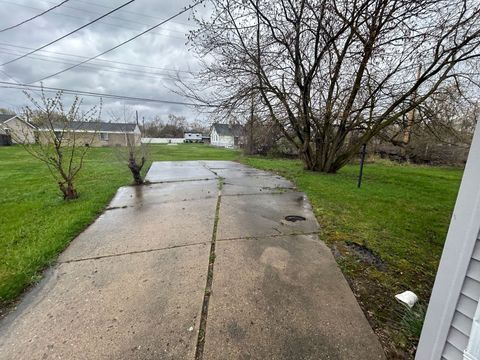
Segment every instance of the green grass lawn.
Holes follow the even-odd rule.
[[[333,250],[338,262],[364,310],[386,347],[390,357],[403,356],[402,351],[411,357],[416,340],[416,332],[400,324],[405,322],[393,297],[398,292],[409,290],[416,292],[424,304],[427,304],[462,173],[461,169],[455,169],[399,165],[383,161],[366,165],[362,189],[356,189],[358,165],[349,165],[334,176],[304,171],[299,161],[253,157],[242,157],[238,151],[215,148],[199,144],[174,145],[150,145],[150,160],[239,160],[251,166],[276,172],[296,182],[299,189],[308,195],[321,226],[321,237]],[[79,199],[65,203],[45,166],[30,156],[20,147],[0,147],[0,282],[0,314],[30,284],[38,279],[42,269],[51,263],[62,249],[103,210],[119,186],[129,184],[131,179],[127,168],[118,163],[112,149],[94,147],[88,154],[84,169],[78,181]],[[373,263],[356,251],[351,244],[359,244],[370,250],[378,261]]]

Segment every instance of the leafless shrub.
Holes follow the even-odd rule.
[[[16,139],[32,156],[46,164],[53,177],[57,182],[65,200],[71,200],[78,197],[75,180],[83,166],[85,157],[96,135],[96,131],[90,125],[86,131],[83,123],[93,124],[98,122],[101,112],[102,104],[92,107],[86,113],[81,112],[82,100],[76,96],[69,108],[65,110],[62,100],[62,92],[57,92],[54,97],[48,98],[42,88],[40,96],[38,100],[26,91],[25,93],[32,105],[23,108],[23,120],[36,127],[35,133],[36,145],[29,142],[27,134],[15,134]]]
[[[125,131],[125,135],[126,143],[124,147],[123,146],[115,147],[114,151],[117,157],[122,164],[126,164],[132,175],[134,185],[141,185],[145,182],[142,174],[142,170],[148,159],[148,149],[146,145],[141,142],[141,134],[132,134]],[[132,123],[129,119],[133,119],[133,113],[124,109],[122,117],[112,113],[112,117],[115,122]],[[138,121],[138,113],[135,111],[135,123],[139,130],[140,128]]]

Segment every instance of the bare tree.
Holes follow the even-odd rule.
[[[247,112],[252,97],[258,98],[269,118],[277,123],[285,136],[299,150],[306,169],[327,172],[336,172],[358,153],[361,146],[388,127],[398,122],[432,96],[440,86],[462,79],[475,82],[480,40],[480,9],[478,0],[329,0],[325,1],[307,0],[211,0],[213,11],[210,19],[198,19],[200,29],[191,34],[191,40],[198,54],[205,59],[203,69],[194,85],[183,82],[179,84],[184,94],[198,100],[217,104],[220,110]]]
[[[24,107],[23,114],[24,120],[36,127],[36,144],[32,144],[28,139],[26,134],[16,134],[16,141],[22,144],[25,149],[34,157],[46,164],[53,177],[57,182],[65,200],[71,200],[78,197],[75,180],[83,166],[85,157],[96,135],[96,125],[101,113],[101,105],[92,107],[85,113],[81,112],[82,100],[76,96],[68,110],[65,110],[62,100],[62,92],[57,92],[54,97],[48,98],[42,88],[39,101],[25,91],[25,93],[32,105]],[[86,122],[90,126],[85,126]]]
[[[143,125],[142,126],[142,133],[143,133],[145,137],[149,137],[156,138],[161,137],[161,132],[162,130],[165,126],[165,124],[159,116],[155,116],[153,119],[147,122]]]
[[[0,114],[13,114],[16,113],[12,110],[5,108],[0,108]]]
[[[137,185],[141,185],[145,182],[142,174],[142,170],[147,161],[148,155],[148,151],[146,145],[141,142],[141,134],[136,135],[129,132],[127,132],[127,125],[135,125],[140,129],[138,118],[138,111],[135,112],[135,124],[128,120],[129,118],[133,118],[132,112],[124,109],[123,114],[123,122],[125,125],[125,138],[126,142],[125,147],[116,147],[115,152],[121,163],[127,165],[132,175],[134,184]],[[112,113],[112,116],[116,122],[122,122],[120,117]]]

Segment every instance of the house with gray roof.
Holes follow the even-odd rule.
[[[74,137],[76,144],[83,144],[93,146],[126,146],[129,142],[135,144],[140,144],[141,133],[139,126],[135,123],[119,123],[94,121],[96,122],[74,121],[58,122],[50,124],[33,124],[23,120],[20,116],[13,114],[0,114],[0,133],[11,137],[13,143],[25,143],[48,142],[53,138],[46,133],[53,133],[57,136],[61,136],[65,139]]]
[[[244,144],[245,130],[243,126],[239,124],[230,124],[214,123],[211,128],[210,137],[210,141],[211,145],[220,147],[231,148],[241,147]]]
[[[31,124],[25,121],[15,114],[0,114],[0,134],[9,136],[11,138],[11,142],[16,143],[35,143],[35,132],[36,128]]]
[[[137,123],[123,123],[103,122],[97,121],[91,122],[75,121],[69,122],[61,122],[44,125],[36,125],[38,134],[37,141],[48,141],[49,136],[41,136],[48,132],[54,132],[56,136],[71,137],[75,136],[75,142],[80,145],[83,141],[86,145],[98,147],[105,146],[126,146],[129,144],[140,144],[141,136],[141,132]]]

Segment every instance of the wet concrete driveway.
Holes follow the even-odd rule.
[[[30,291],[15,310],[0,322],[0,359],[294,359],[384,359],[382,349],[327,247],[317,237],[318,225],[305,195],[296,191],[292,183],[278,176],[228,161],[186,161],[182,162],[154,162],[147,176],[150,186],[121,188],[105,212],[69,246],[39,285]],[[284,219],[290,215],[297,217],[297,222]]]

